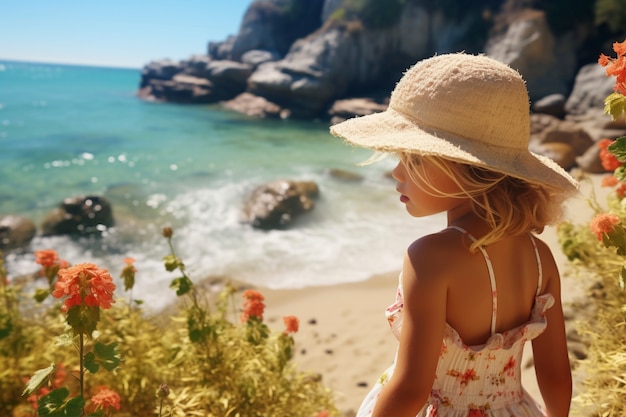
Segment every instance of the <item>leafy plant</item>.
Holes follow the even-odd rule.
[[[274,331],[263,321],[264,296],[257,290],[241,291],[228,282],[218,294],[201,290],[187,273],[184,262],[175,254],[170,227],[162,231],[170,246],[170,253],[164,257],[165,269],[175,275],[170,284],[179,301],[165,319],[162,312],[152,315],[141,309],[142,301],[134,299],[132,293],[138,271],[132,258],[126,258],[120,276],[129,297],[113,299],[114,286],[109,272],[92,264],[69,265],[52,250],[38,251],[35,256],[45,282],[11,283],[0,260],[0,415],[17,417],[46,416],[80,416],[167,417],[180,416],[321,417],[336,416],[332,392],[323,385],[318,375],[298,371],[293,361],[294,334],[298,329],[298,319],[292,316],[284,317],[284,330]],[[239,294],[243,300],[241,308],[237,308],[235,299]]]
[[[593,323],[579,323],[580,331],[590,339],[589,358],[582,362],[587,373],[582,394],[575,398],[576,402],[586,414],[602,416],[626,416],[626,214],[626,136],[615,139],[605,139],[598,142],[602,166],[612,174],[604,178],[603,185],[613,189],[607,200],[606,208],[602,207],[592,194],[590,203],[596,214],[587,227],[565,223],[559,229],[559,240],[566,255],[580,270],[593,275],[597,281],[594,300],[598,308]],[[617,57],[611,57],[601,54],[598,63],[607,68],[607,75],[616,77],[615,91],[605,99],[605,112],[614,119],[624,117],[626,85],[626,41],[612,45]]]
[[[618,32],[623,31],[626,26],[626,0],[596,0],[595,7],[595,21],[597,25],[606,24],[614,32]]]

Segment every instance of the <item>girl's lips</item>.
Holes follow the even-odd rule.
[[[399,187],[396,187],[396,191],[400,194],[400,201],[403,203],[405,203],[410,200],[409,199],[408,196],[404,195],[400,190]]]

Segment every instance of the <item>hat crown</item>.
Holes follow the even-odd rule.
[[[504,64],[487,57],[462,54],[450,54],[439,56],[420,62],[409,69],[398,83],[391,96],[389,107],[398,112],[426,130],[467,139],[477,144],[527,150],[530,133],[530,111],[528,94],[525,83],[519,73]]]

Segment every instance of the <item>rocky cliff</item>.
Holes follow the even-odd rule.
[[[611,88],[595,60],[600,52],[610,53],[611,41],[620,40],[619,35],[593,23],[593,0],[579,1],[574,6],[562,1],[500,0],[478,0],[471,2],[450,0],[253,0],[245,13],[237,35],[220,42],[210,42],[206,55],[197,55],[181,62],[165,61],[150,62],[143,68],[139,95],[144,99],[190,103],[218,103],[237,111],[262,117],[339,118],[384,109],[386,97],[404,70],[417,61],[437,53],[459,52],[484,53],[516,68],[525,77],[533,103],[545,97],[561,97],[563,112],[584,113],[591,107],[598,108]],[[590,86],[579,86],[577,98],[571,99],[577,77],[583,77]],[[367,98],[354,102],[344,100],[353,97]]]

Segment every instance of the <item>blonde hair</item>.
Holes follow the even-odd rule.
[[[425,191],[435,196],[463,198],[471,199],[473,212],[484,220],[490,227],[490,231],[470,245],[470,250],[475,251],[480,246],[486,246],[505,237],[531,232],[541,233],[545,226],[556,223],[561,217],[563,204],[568,195],[563,190],[545,185],[530,182],[486,168],[453,161],[440,157],[401,152],[399,156],[407,168],[409,175],[413,181],[419,180],[426,183],[429,189]],[[461,190],[457,193],[445,193],[435,188],[429,180],[427,173],[420,166],[423,160],[427,160],[451,179]]]

